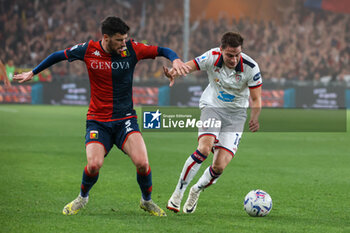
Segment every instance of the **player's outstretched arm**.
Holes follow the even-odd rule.
[[[14,76],[13,80],[17,81],[20,83],[26,82],[32,80],[33,76],[39,73],[45,69],[49,67],[54,64],[67,59],[63,50],[62,51],[58,51],[51,54],[36,67],[31,71],[20,74]]]
[[[18,81],[20,83],[26,82],[32,80],[32,79],[34,75],[33,71],[28,71],[30,72],[26,72],[19,74],[14,75],[13,80]]]

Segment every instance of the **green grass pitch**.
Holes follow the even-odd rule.
[[[86,164],[84,145],[86,107],[54,106],[0,105],[0,232],[164,232],[325,232],[329,233],[350,232],[350,142],[349,123],[347,131],[335,133],[329,132],[272,132],[244,133],[238,152],[217,183],[202,193],[195,213],[191,215],[175,214],[166,210],[168,216],[164,218],[152,217],[138,207],[140,194],[136,179],[136,171],[129,158],[115,147],[105,160],[98,182],[91,191],[88,206],[75,216],[65,216],[61,213],[63,206],[78,195],[83,169]],[[147,147],[153,174],[153,199],[164,209],[177,181],[181,169],[185,160],[196,148],[196,133],[157,133],[143,132]],[[267,217],[261,218],[249,217],[243,209],[243,198],[250,190],[258,188],[268,191],[273,200],[273,209]],[[195,178],[196,181],[212,159],[211,155]],[[263,117],[260,124],[264,124]]]

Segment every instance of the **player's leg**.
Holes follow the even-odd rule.
[[[224,149],[215,150],[213,164],[206,169],[196,184],[191,187],[190,192],[188,198],[185,203],[183,211],[186,213],[193,213],[196,209],[200,193],[202,191],[213,184],[215,184],[222,173],[233,157],[232,153]]]
[[[80,188],[80,192],[77,198],[71,202],[66,205],[63,210],[63,215],[74,215],[87,204],[89,196],[89,191],[97,181],[99,176],[99,171],[103,164],[104,158],[107,154],[111,147],[109,131],[104,128],[103,123],[92,121],[87,121],[86,138],[86,148],[87,164],[83,171],[82,180]],[[108,148],[108,151],[105,149]]]
[[[232,152],[222,148],[220,148],[215,150],[213,161],[212,165],[207,168],[200,179],[199,179],[197,183],[193,186],[194,190],[202,190],[217,182],[217,180],[220,176],[226,167],[230,162],[232,160],[233,156]]]
[[[81,187],[81,191],[80,193],[82,197],[87,197],[89,194],[89,192],[93,185],[97,182],[99,174],[99,171],[103,164],[105,155],[106,155],[106,151],[103,145],[99,143],[89,143],[86,147],[87,162],[88,162],[85,168],[84,169]]]
[[[157,205],[153,202],[151,198],[152,188],[152,174],[148,159],[146,147],[144,141],[140,132],[136,131],[132,131],[126,136],[125,141],[121,149],[128,155],[136,167],[137,173],[137,181],[141,190],[142,195],[140,203],[140,207],[152,215],[157,216],[166,216],[165,212]]]
[[[137,175],[137,180],[139,184],[142,194],[143,199],[147,200],[151,200],[152,182],[151,169],[149,163],[147,155],[146,147],[143,139],[140,133],[135,131],[127,135],[126,141],[122,149],[130,158],[136,167]]]
[[[198,141],[198,146],[196,151],[191,155],[187,159],[184,165],[177,184],[175,189],[172,195],[167,204],[167,208],[175,212],[179,212],[182,198],[187,187],[199,170],[203,161],[205,160],[210,153],[217,137],[213,134],[201,134]]]
[[[237,151],[241,136],[243,135],[241,130],[237,132],[221,132],[218,137],[218,143],[215,144],[215,148],[213,161],[212,165],[207,168],[196,184],[192,186],[187,200],[185,204],[183,209],[185,213],[192,213],[195,211],[200,193],[203,190],[213,184],[215,184],[222,173],[234,156],[234,153]]]
[[[89,191],[97,181],[99,176],[99,171],[103,164],[104,156],[106,153],[104,148],[102,144],[96,143],[91,143],[86,146],[86,151],[87,159],[88,163],[84,169],[82,177],[82,182],[81,184],[80,193],[76,199],[66,205],[63,210],[63,215],[72,215],[77,214],[80,209],[81,209],[87,204],[89,196]]]

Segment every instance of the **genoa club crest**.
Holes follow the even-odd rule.
[[[126,57],[130,56],[130,54],[128,50],[126,49],[127,50],[123,50],[121,53],[121,57]]]
[[[98,131],[96,130],[91,130],[90,133],[90,139],[98,139]]]

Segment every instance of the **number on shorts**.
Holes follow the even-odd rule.
[[[239,146],[238,145],[240,141],[240,138],[238,133],[236,133],[236,138],[234,144],[235,145]]]

